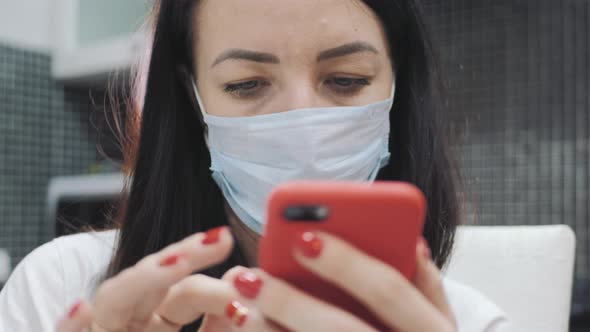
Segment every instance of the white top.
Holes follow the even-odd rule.
[[[26,256],[14,270],[5,286],[0,293],[0,331],[54,331],[57,320],[63,316],[71,305],[80,298],[91,299],[98,280],[106,270],[115,242],[116,230],[100,232],[76,234],[57,238],[39,247]],[[471,288],[445,278],[443,284],[461,332],[501,332],[510,331],[504,312],[482,294]]]

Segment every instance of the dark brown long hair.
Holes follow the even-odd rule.
[[[135,93],[124,139],[126,169],[130,178],[115,227],[120,228],[120,236],[105,278],[113,276],[136,263],[142,258],[194,233],[227,224],[223,197],[210,175],[210,156],[203,135],[203,127],[198,117],[199,112],[186,88],[186,78],[181,73],[183,68],[192,73],[195,63],[192,51],[192,14],[198,0],[158,0],[154,6],[150,27],[151,46],[137,70],[134,83]],[[428,201],[427,218],[423,234],[431,247],[434,260],[439,267],[443,266],[452,248],[455,230],[462,216],[459,198],[458,173],[449,147],[441,79],[437,67],[431,42],[425,28],[420,7],[416,0],[364,0],[366,4],[376,13],[385,29],[395,65],[396,81],[396,97],[390,117],[391,128],[390,145],[392,160],[379,174],[378,179],[407,181],[416,185],[423,191]],[[237,264],[246,264],[237,245],[227,263],[204,272],[210,276],[219,277],[229,268]],[[182,330],[194,330],[199,321]]]

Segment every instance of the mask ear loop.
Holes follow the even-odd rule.
[[[203,116],[204,119],[206,115],[206,112],[205,112],[202,100],[198,91],[196,83],[194,78],[191,77],[191,82],[196,99],[201,113]]]
[[[204,132],[204,136],[207,146],[209,146],[208,137],[208,128],[206,119],[207,115],[205,111],[203,103],[197,88],[196,82],[193,76],[190,80],[192,85],[194,94],[197,101],[203,122],[205,130]]]
[[[390,99],[392,99],[392,102],[395,98],[396,86],[396,78],[395,71],[393,77],[392,82],[392,86],[391,90]]]
[[[182,81],[182,84],[191,102],[191,106],[194,108],[200,107],[198,101],[194,92],[194,85],[193,78],[192,74],[190,74],[188,69],[184,65],[179,65],[176,69],[180,80]],[[204,120],[202,112],[201,114],[198,114],[199,121],[204,127],[206,126]]]
[[[392,85],[390,96],[391,99],[393,100],[395,98],[396,86],[395,79]]]
[[[390,103],[389,108],[391,109],[394,103],[395,98],[396,86],[395,78],[394,76],[393,83],[391,88],[390,97],[389,95]]]

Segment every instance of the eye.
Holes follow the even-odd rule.
[[[342,95],[353,95],[359,92],[366,86],[370,84],[369,79],[365,78],[343,77],[333,77],[326,80],[325,83],[334,93]]]
[[[224,87],[224,92],[231,94],[239,98],[245,98],[254,97],[258,94],[266,87],[270,85],[270,83],[262,80],[249,80],[249,81],[227,84]]]

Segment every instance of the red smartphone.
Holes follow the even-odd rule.
[[[295,242],[303,231],[321,231],[340,237],[364,252],[392,266],[408,279],[412,280],[416,266],[416,248],[417,242],[422,233],[426,210],[426,200],[422,192],[414,185],[403,182],[375,182],[371,184],[354,182],[297,181],[277,186],[270,196],[267,208],[267,223],[259,248],[259,266],[272,275],[286,281],[311,295],[345,309],[369,323],[379,330],[389,330],[363,305],[345,292],[308,271],[296,262],[293,255]]]

